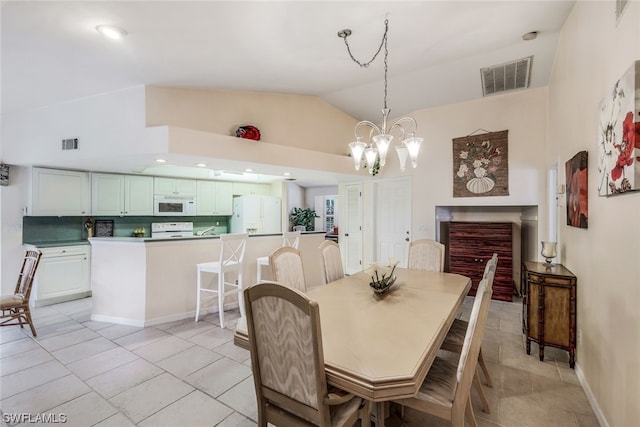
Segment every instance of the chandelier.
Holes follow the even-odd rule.
[[[354,130],[356,141],[349,143],[350,151],[355,163],[355,169],[359,170],[364,156],[370,174],[376,175],[381,167],[385,166],[387,153],[393,138],[391,131],[399,128],[401,143],[395,147],[399,160],[401,169],[404,173],[407,157],[409,157],[413,168],[417,167],[417,158],[423,138],[414,136],[417,129],[417,121],[412,117],[407,116],[399,119],[388,127],[388,119],[390,110],[387,106],[387,93],[388,83],[387,79],[388,65],[388,19],[385,19],[385,30],[378,50],[368,62],[361,62],[355,58],[351,51],[347,38],[353,33],[350,29],[345,29],[338,32],[338,36],[344,40],[350,58],[362,68],[366,68],[373,62],[384,47],[384,102],[382,112],[382,123],[380,127],[371,121],[364,120],[357,123]],[[363,127],[369,127],[369,134],[366,144],[358,132]]]

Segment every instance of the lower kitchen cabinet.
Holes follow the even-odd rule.
[[[90,296],[90,245],[76,245],[74,246],[67,246],[39,248],[43,253],[35,277],[31,297],[32,305],[39,306]]]

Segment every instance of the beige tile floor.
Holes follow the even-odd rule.
[[[124,427],[129,426],[240,427],[256,425],[256,404],[248,352],[233,345],[233,332],[238,315],[237,311],[227,311],[225,318],[230,320],[226,328],[221,330],[216,315],[207,315],[199,322],[186,320],[145,328],[140,328],[90,321],[91,298],[34,309],[34,315],[38,338],[32,338],[28,328],[0,327],[0,406],[3,426],[48,424],[35,422],[39,413],[49,418],[50,424],[64,420],[66,426]],[[483,350],[494,380],[494,388],[486,388],[492,407],[490,415],[481,411],[478,400],[473,397],[479,426],[537,427],[598,426],[598,422],[578,382],[574,371],[568,367],[568,355],[563,351],[547,348],[545,362],[538,361],[535,343],[530,357],[525,353],[521,329],[521,304],[493,301],[483,343]],[[389,426],[447,426],[445,422],[406,408],[403,420],[395,415],[387,421]],[[472,299],[466,299],[461,316],[469,315]]]

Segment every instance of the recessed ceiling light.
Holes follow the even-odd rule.
[[[284,172],[283,175],[289,177],[287,176],[291,176],[291,173],[288,172]]]
[[[245,172],[253,172],[253,169],[249,168],[247,168],[246,167]]]
[[[154,160],[158,163],[166,163],[166,160],[161,158],[159,158]]]
[[[537,38],[538,32],[536,31],[532,31],[534,32],[529,32],[523,35],[522,38],[523,40],[528,41],[533,40]]]
[[[110,39],[117,40],[124,38],[128,34],[125,30],[119,27],[111,25],[99,25],[95,27],[97,32]]]
[[[208,165],[205,163],[197,163],[196,166],[201,167],[205,167]]]

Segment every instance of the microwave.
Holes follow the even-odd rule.
[[[154,196],[154,215],[165,216],[196,216],[196,198],[191,196],[187,197],[171,196]]]

